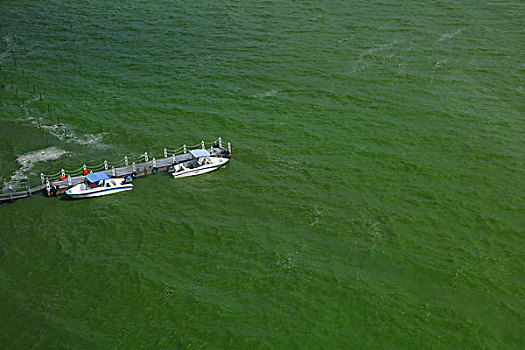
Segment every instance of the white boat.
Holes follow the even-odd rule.
[[[76,185],[66,191],[66,194],[72,198],[86,198],[97,197],[134,189],[133,185],[129,183],[124,179],[120,178],[109,178],[107,174],[103,172],[99,172],[86,175],[84,183]]]
[[[191,150],[190,153],[193,157],[188,161],[174,165],[173,173],[172,174],[174,178],[179,178],[203,174],[216,170],[227,163],[229,160],[229,158],[211,156],[207,150],[198,149],[200,150]]]

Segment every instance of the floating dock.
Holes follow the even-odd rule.
[[[227,148],[223,147],[220,136],[208,149],[204,141],[199,144],[188,147],[185,145],[176,150],[169,150],[164,147],[163,157],[158,159],[154,158],[150,160],[147,152],[135,158],[137,161],[130,162],[127,156],[122,160],[114,164],[109,164],[106,160],[102,163],[96,166],[90,168],[85,165],[82,167],[73,171],[67,171],[63,169],[58,173],[51,175],[46,175],[41,173],[41,184],[30,185],[26,182],[11,182],[4,185],[0,194],[0,204],[14,201],[15,200],[29,197],[38,192],[42,192],[49,197],[55,197],[63,194],[71,187],[83,182],[86,175],[92,172],[104,172],[110,177],[121,177],[131,176],[134,178],[141,177],[159,172],[167,172],[169,168],[179,163],[187,161],[191,159],[190,149],[207,149],[212,156],[231,157],[231,145],[229,142]]]

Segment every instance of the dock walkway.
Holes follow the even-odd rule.
[[[200,144],[191,147],[183,146],[176,150],[168,150],[165,147],[163,157],[158,159],[155,158],[149,159],[147,152],[140,156],[144,160],[139,162],[129,162],[127,157],[112,166],[106,161],[92,169],[88,169],[85,165],[69,174],[63,169],[58,173],[51,175],[41,174],[41,183],[31,186],[26,182],[14,182],[5,184],[0,195],[0,204],[14,201],[15,200],[29,197],[38,192],[43,192],[49,197],[57,196],[63,194],[71,187],[83,182],[85,177],[83,172],[104,172],[110,177],[122,177],[131,176],[134,178],[141,177],[159,172],[166,172],[173,165],[190,160],[192,155],[187,151],[197,148],[205,149],[205,144],[203,140]],[[213,142],[213,146],[207,149],[212,156],[231,156],[231,146],[228,142],[228,148],[223,148],[221,138]]]

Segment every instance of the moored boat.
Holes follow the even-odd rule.
[[[110,178],[105,172],[98,172],[86,175],[83,183],[74,186],[66,191],[67,195],[72,198],[85,198],[98,197],[110,194],[131,190],[133,189],[133,185],[123,178]]]
[[[212,156],[207,150],[201,149],[196,150],[192,150],[188,153],[190,153],[192,157],[190,160],[174,165],[172,174],[174,178],[179,178],[203,174],[214,171],[226,164],[229,160],[229,158],[225,157]]]

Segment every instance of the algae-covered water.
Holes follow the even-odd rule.
[[[48,174],[144,153],[160,158],[162,150],[221,138],[232,143],[233,158],[225,168],[207,175],[176,180],[163,173],[135,180],[133,191],[90,200],[68,201],[39,195],[0,206],[0,342],[2,349],[167,349],[178,348],[225,349],[523,349],[525,329],[525,137],[525,4],[521,1],[230,1],[20,1],[0,1],[0,182],[25,179],[38,182],[40,171]]]

